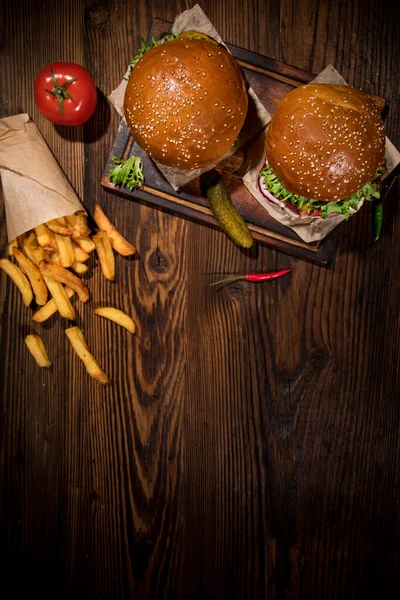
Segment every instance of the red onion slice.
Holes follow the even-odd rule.
[[[265,198],[274,204],[278,205],[284,208],[284,203],[276,198],[271,194],[263,181],[263,177],[259,176],[258,182],[258,186],[260,191]]]

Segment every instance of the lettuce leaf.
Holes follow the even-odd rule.
[[[132,191],[134,188],[139,187],[143,184],[144,180],[143,164],[140,158],[141,157],[133,156],[125,160],[119,159],[113,155],[112,159],[114,164],[109,171],[109,180],[114,184],[128,187]]]
[[[371,180],[361,189],[347,198],[338,201],[324,202],[320,200],[310,199],[293,193],[287,190],[272,171],[267,162],[260,174],[263,182],[271,194],[281,201],[290,203],[298,209],[310,214],[316,211],[321,213],[321,218],[327,218],[330,214],[335,213],[342,214],[347,221],[351,213],[350,209],[357,210],[362,199],[368,201],[372,201],[380,198],[379,188],[382,175],[386,172],[384,167],[379,168]]]

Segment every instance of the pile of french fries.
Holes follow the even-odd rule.
[[[110,221],[100,206],[96,203],[93,218],[100,231],[92,235],[84,211],[79,211],[67,216],[54,219],[38,226],[10,242],[8,246],[8,258],[0,258],[0,267],[13,281],[21,292],[23,302],[26,307],[30,306],[34,300],[38,308],[32,318],[37,323],[42,323],[58,311],[61,317],[71,321],[75,321],[75,311],[71,299],[75,292],[81,302],[86,303],[90,297],[89,289],[81,277],[88,271],[87,263],[92,252],[97,252],[103,276],[110,281],[115,281],[115,258],[114,251],[124,256],[135,255],[136,248],[124,238]],[[88,348],[83,331],[77,326],[72,326],[65,329],[66,336],[92,378],[102,384],[108,384],[110,380]],[[51,363],[42,338],[37,333],[27,334],[25,340],[27,347],[40,367],[49,367]],[[94,313],[115,322],[133,334],[135,330],[135,324],[132,318],[121,310],[110,306],[94,308]]]

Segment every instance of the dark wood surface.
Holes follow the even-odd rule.
[[[399,188],[396,184],[386,204],[381,240],[373,244],[369,207],[340,229],[335,260],[327,269],[259,245],[249,253],[239,250],[219,230],[106,193],[99,184],[120,120],[105,98],[117,84],[155,17],[170,21],[192,3],[174,2],[4,1],[0,9],[0,117],[26,111],[32,116],[89,212],[99,200],[119,228],[139,249],[134,261],[118,257],[116,284],[107,283],[95,267],[88,278],[94,304],[108,302],[130,311],[139,325],[134,338],[92,314],[89,306],[78,305],[78,319],[96,356],[112,379],[112,386],[103,389],[91,381],[64,338],[62,321],[54,316],[45,327],[34,326],[17,290],[0,274],[0,474],[0,595],[5,598],[39,593],[45,598],[324,599],[397,598],[400,581],[400,410],[399,335],[400,287]],[[227,42],[314,73],[332,62],[348,82],[388,99],[387,135],[400,147],[399,89],[400,19],[395,4],[366,1],[203,1],[202,7]],[[99,90],[99,106],[90,123],[78,129],[54,127],[40,116],[33,102],[33,80],[40,68],[57,58],[79,62],[91,71]],[[291,267],[291,276],[262,286],[240,282],[217,291],[208,284],[222,273],[269,270]],[[48,371],[38,370],[24,348],[23,335],[29,329],[42,334],[54,363]],[[6,246],[5,216],[1,205],[1,254]]]

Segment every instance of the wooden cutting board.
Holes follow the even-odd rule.
[[[150,158],[134,143],[126,124],[122,119],[100,184],[114,194],[140,202],[145,202],[180,215],[192,218],[202,224],[219,227],[210,210],[207,199],[202,195],[199,179],[193,180],[178,192],[173,189]],[[220,164],[219,169],[226,178],[233,202],[247,223],[255,239],[276,249],[311,261],[326,266],[333,256],[338,236],[338,227],[322,240],[314,243],[306,243],[290,229],[275,221],[249,192],[235,172],[244,158],[245,149],[235,155],[232,159]],[[293,88],[310,82],[315,78],[315,74],[229,44],[226,46],[240,64],[248,82],[267,110],[272,114],[280,99]],[[109,181],[108,175],[113,156],[120,158],[127,158],[132,155],[140,156],[144,164],[145,184],[142,188],[133,191],[116,186]],[[154,34],[157,39],[171,29],[171,23],[155,18],[148,36],[148,42]],[[386,104],[385,99],[374,96],[372,97],[382,113]]]

